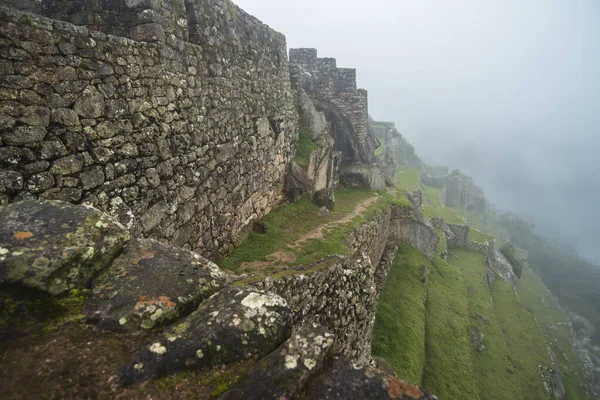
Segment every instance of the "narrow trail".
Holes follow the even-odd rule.
[[[323,231],[335,226],[345,224],[351,222],[353,218],[354,218],[364,213],[369,206],[378,199],[378,196],[373,196],[358,203],[354,210],[340,219],[335,220],[319,226],[314,229],[308,233],[302,236],[298,239],[292,244],[287,246],[291,248],[296,248],[300,247],[303,242],[310,239],[324,239]]]
[[[298,249],[306,241],[310,239],[323,239],[325,230],[329,229],[336,226],[346,224],[350,222],[356,217],[365,212],[369,206],[375,202],[379,197],[377,194],[358,203],[352,212],[345,215],[341,218],[319,225],[309,232],[303,235],[291,244],[287,244],[287,249]],[[267,261],[257,261],[243,262],[240,266],[241,270],[250,269],[260,269],[280,265],[282,262],[286,264],[295,262],[297,258],[293,251],[279,250],[266,256]]]

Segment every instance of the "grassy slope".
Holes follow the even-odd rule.
[[[265,226],[267,232],[263,234],[251,232],[248,238],[234,250],[233,254],[219,263],[222,268],[236,271],[242,262],[249,261],[265,261],[268,255],[278,250],[290,251],[296,255],[297,259],[293,264],[308,264],[331,254],[347,254],[348,250],[346,240],[351,231],[371,216],[379,212],[390,204],[390,195],[379,193],[380,198],[374,203],[370,205],[364,214],[353,219],[351,223],[340,225],[325,232],[324,239],[307,239],[299,248],[291,249],[286,245],[293,243],[302,236],[320,225],[332,221],[319,212],[319,207],[313,204],[310,199],[303,199],[276,209],[259,221]],[[333,219],[339,219],[353,211],[358,203],[375,195],[374,191],[362,189],[337,189],[335,193],[336,203],[335,208],[331,213]]]
[[[457,248],[452,250],[456,256],[449,258],[448,263],[460,269],[463,273],[467,287],[467,293],[469,308],[470,322],[472,326],[477,326],[484,335],[484,350],[474,352],[474,362],[478,385],[483,399],[507,400],[512,399],[517,400],[523,397],[522,392],[515,375],[515,368],[512,366],[500,327],[496,318],[485,277],[484,254],[463,249]]]
[[[420,182],[419,173],[418,169],[414,168],[404,168],[399,170],[398,177],[398,191],[407,191],[411,192],[420,188]]]
[[[427,202],[428,203],[435,207],[441,207],[441,204],[439,196],[440,196],[440,189],[435,187],[428,186],[424,186],[424,197],[426,198]]]
[[[465,282],[461,272],[458,268],[449,265],[437,257],[433,262],[429,279],[426,307],[426,363],[423,381],[423,388],[437,395],[440,399],[449,400],[467,399],[474,400],[480,398],[475,376],[471,347],[469,343],[468,335],[470,326]]]
[[[492,236],[471,227],[469,231],[469,239],[476,242],[482,242],[482,243],[493,238]]]
[[[423,188],[424,200],[422,210],[425,216],[430,219],[434,217],[442,217],[447,223],[458,224],[465,224],[464,220],[457,214],[457,210],[447,207],[443,207],[440,202],[439,197],[440,189],[429,186],[424,186]]]
[[[421,265],[428,265],[428,260],[417,251],[407,246],[402,245],[399,249],[387,279],[386,284],[381,294],[374,328],[372,349],[373,355],[385,358],[394,368],[400,378],[416,384],[421,384],[425,357],[425,310],[426,284],[421,281]]]
[[[589,399],[587,392],[580,386],[587,382],[569,341],[570,329],[566,324],[566,318],[554,300],[549,294],[547,289],[541,279],[530,268],[525,269],[517,286],[517,292],[524,307],[532,313],[546,338],[547,343],[551,343],[551,347],[557,359],[564,377],[564,383],[566,394],[565,398],[569,400],[574,399]]]
[[[498,322],[503,332],[509,355],[516,368],[516,376],[527,400],[532,399],[546,400],[546,398],[538,366],[543,364],[549,368],[552,364],[543,338],[532,314],[525,310],[510,284],[498,277],[494,282],[491,292],[495,311]]]

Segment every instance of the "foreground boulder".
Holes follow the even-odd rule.
[[[305,399],[390,399],[413,400],[436,400],[436,397],[423,391],[418,387],[398,379],[372,367],[357,367],[340,358],[336,357],[332,361],[330,369],[322,373],[316,380],[311,383],[306,392]]]
[[[88,322],[97,323],[102,329],[131,331],[159,327],[183,315],[187,315],[197,307],[201,301],[223,287],[228,281],[228,276],[213,263],[205,259],[196,253],[173,246],[165,245],[151,239],[133,239],[126,245],[122,254],[112,263],[111,267],[94,280],[92,296],[83,309]]]
[[[310,378],[320,371],[324,362],[330,355],[334,341],[334,335],[328,332],[323,326],[310,324],[299,329],[278,349],[255,364],[237,386],[221,396],[220,400],[248,399],[276,399],[289,398],[296,394]]]
[[[201,369],[223,364],[228,364],[253,357],[260,358],[274,350],[290,336],[292,328],[292,315],[285,300],[277,295],[251,288],[240,288],[230,287],[222,290],[201,304],[198,309],[182,322],[165,333],[164,338],[148,344],[138,355],[131,364],[123,368],[118,376],[114,377],[113,383],[120,385],[127,385],[136,381],[173,374],[188,369]]]
[[[90,280],[113,260],[129,238],[129,234],[124,227],[99,210],[87,205],[74,205],[60,201],[29,200],[0,207],[0,283],[18,283],[56,295],[61,294],[75,288],[83,288],[89,285]]]

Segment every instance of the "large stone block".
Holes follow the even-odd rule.
[[[127,244],[122,253],[107,270],[94,279],[92,297],[83,310],[89,322],[96,323],[103,329],[122,331],[132,331],[160,327],[195,309],[202,300],[208,297],[228,283],[228,277],[216,265],[193,252],[173,246],[164,245],[149,239],[133,239]]]
[[[128,232],[105,214],[90,206],[73,205],[59,201],[38,201],[32,200],[13,204],[0,208],[0,283],[18,283],[53,294],[60,294],[74,288],[85,288],[94,276],[109,265],[129,238]]]

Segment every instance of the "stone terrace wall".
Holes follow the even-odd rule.
[[[197,250],[207,256],[229,251],[245,223],[265,214],[282,199],[283,176],[297,141],[297,119],[290,87],[285,38],[227,1],[211,0],[189,3],[192,38],[203,46],[188,42],[149,43],[108,35],[66,23],[0,7],[0,204],[31,198],[58,199],[76,203],[87,202],[118,217],[137,236],[154,238]],[[162,2],[139,2],[139,4],[166,4]],[[193,29],[203,23],[208,29]]]
[[[355,229],[349,237],[350,256],[332,256],[305,268],[292,268],[276,275],[252,282],[253,278],[249,279],[250,283],[261,289],[272,291],[285,298],[294,313],[294,326],[315,322],[325,326],[336,335],[335,351],[342,353],[354,362],[365,364],[370,361],[372,333],[379,291],[384,284],[388,272],[394,259],[395,251],[399,242],[408,244],[432,256],[438,242],[434,229],[419,223],[414,216],[419,211],[409,208],[393,205]],[[401,230],[405,235],[398,235]]]
[[[370,131],[368,123],[368,95],[365,89],[357,89],[356,78],[356,69],[338,68],[334,58],[318,58],[316,49],[300,48],[302,49],[290,49],[290,64],[293,85],[301,85],[303,80],[302,71],[308,72],[312,77],[310,90],[305,87],[308,93],[316,99],[333,105],[350,120],[358,147],[357,154],[350,154],[343,152],[344,162],[375,163],[375,158],[373,153],[378,143]],[[340,142],[336,137],[336,145]]]

